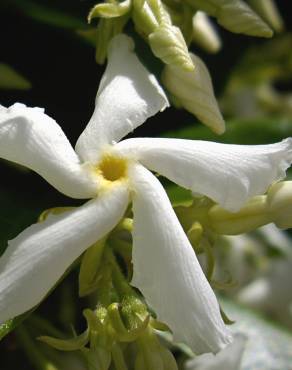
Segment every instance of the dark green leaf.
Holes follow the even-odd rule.
[[[27,90],[31,88],[31,85],[29,81],[17,72],[10,66],[6,64],[0,63],[0,89],[10,89],[23,90]]]

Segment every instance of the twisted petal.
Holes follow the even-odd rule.
[[[290,166],[292,159],[292,138],[287,139],[275,144],[253,146],[249,145],[238,145],[222,144],[211,142],[176,139],[142,138],[140,139],[130,139],[123,141],[116,146],[116,150],[125,155],[133,157],[152,170],[165,176],[179,185],[198,193],[208,196],[225,208],[231,211],[236,211],[252,196],[264,193],[270,184],[284,177],[286,169]]]
[[[133,257],[134,273],[132,284],[141,290],[148,303],[158,315],[158,319],[166,323],[173,332],[175,340],[184,342],[190,346],[195,353],[217,352],[225,345],[230,342],[231,338],[222,320],[216,298],[206,279],[193,250],[174,212],[163,188],[157,179],[147,169],[140,165],[136,165],[131,171],[131,177],[135,194],[133,198],[134,225],[133,234]]]
[[[115,37],[111,43],[108,55],[108,64],[97,93],[95,110],[89,124],[79,138],[76,145],[76,150],[84,160],[89,160],[93,161],[97,160],[101,147],[118,141],[159,111],[163,110],[169,105],[166,96],[153,75],[149,73],[139,60],[133,51],[134,47],[132,40],[123,34]]]
[[[82,167],[79,158],[73,149],[59,125],[40,108],[30,108],[18,103],[8,108],[0,106],[0,157],[17,163],[25,166],[35,171],[43,177],[52,185],[60,191],[69,196],[79,198],[88,198],[94,196],[97,190],[97,186],[96,182],[86,169]]]
[[[50,216],[46,221],[32,225],[10,242],[8,247],[0,260],[0,322],[14,317],[28,310],[40,302],[65,271],[72,263],[85,249],[104,236],[116,225],[123,215],[128,203],[128,193],[125,187],[116,187],[99,198],[91,201],[76,209],[56,216]]]

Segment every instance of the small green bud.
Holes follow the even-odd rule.
[[[278,227],[282,229],[291,228],[292,226],[292,181],[284,181],[275,184],[271,186],[267,194],[267,203],[269,207],[272,217],[273,221],[276,225]]]
[[[265,224],[272,222],[271,216],[267,202],[267,197],[264,195],[260,196],[256,196],[251,199],[237,212],[233,213],[224,209],[219,205],[215,205],[211,207],[208,213],[209,218],[210,226],[212,230],[219,234],[232,235],[241,234],[255,229]]]
[[[108,313],[109,319],[118,341],[125,342],[131,342],[137,340],[138,337],[141,336],[148,326],[150,318],[149,314],[142,320],[136,316],[135,319],[135,324],[134,328],[127,329],[125,325],[120,311],[121,305],[117,303],[112,303],[108,308]],[[131,323],[134,320],[128,316],[127,321]],[[128,311],[128,315],[135,315],[135,313]],[[124,314],[125,316],[125,311]]]
[[[207,68],[203,61],[191,52],[189,55],[195,67],[195,71],[185,71],[172,65],[165,66],[162,76],[163,83],[169,91],[181,104],[186,110],[193,114],[206,125],[218,134],[222,134],[225,130],[225,123],[215,97],[211,78]]]
[[[99,270],[104,250],[106,238],[102,239],[89,248],[87,249],[82,258],[79,275],[79,296],[82,297],[87,295],[91,293],[96,289],[101,276],[99,273]]]
[[[193,41],[201,47],[206,51],[210,53],[216,53],[222,48],[222,43],[219,35],[207,15],[203,11],[198,11],[193,17],[192,21],[193,31],[192,38],[193,36]]]
[[[270,37],[274,34],[269,26],[242,0],[188,0],[189,4],[197,9],[203,10],[208,14],[217,18],[218,23],[230,31],[236,33],[243,33],[251,36],[266,37]]]
[[[190,229],[188,230],[187,235],[190,241],[193,246],[197,247],[199,246],[203,236],[203,231],[204,231],[202,226],[199,222],[195,221],[192,225]]]
[[[133,19],[136,29],[144,38],[148,38],[149,44],[155,56],[161,59],[166,64],[171,64],[179,67],[185,70],[193,70],[194,66],[190,57],[189,58],[188,49],[186,43],[180,29],[172,24],[171,17],[167,9],[160,0],[147,0],[143,1],[139,0],[133,0]]]
[[[145,38],[159,26],[159,23],[154,14],[147,1],[145,0],[133,0],[133,7],[132,18],[134,22],[137,32],[141,34]]]
[[[93,18],[101,17],[106,18],[111,18],[120,17],[126,14],[130,11],[131,7],[131,0],[126,0],[122,2],[115,2],[98,4],[93,7],[88,16],[88,23],[90,23],[91,22]]]
[[[277,6],[274,0],[248,0],[249,5],[277,32],[281,32],[283,30],[284,26],[283,20],[277,8]]]

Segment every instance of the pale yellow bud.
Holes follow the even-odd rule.
[[[210,15],[216,17],[218,23],[230,31],[236,33],[241,33],[253,36],[266,37],[272,37],[273,32],[269,26],[242,0],[188,0],[188,3],[197,9],[203,10]]]
[[[202,60],[194,54],[189,53],[195,67],[195,71],[184,71],[180,68],[171,65],[165,66],[162,76],[163,83],[171,94],[178,100],[185,109],[196,116],[201,121],[219,135],[225,131],[225,123],[217,103],[215,96],[210,75],[206,66]]]
[[[166,24],[168,25],[159,26],[154,32],[150,34],[148,38],[150,46],[155,56],[161,59],[165,64],[173,66],[178,68],[183,71],[190,71],[194,70],[194,65],[189,55],[187,46],[181,31],[178,27]]]
[[[269,190],[267,196],[267,201],[270,211],[272,215],[273,221],[276,225],[278,227],[282,229],[291,228],[292,226],[292,181],[284,181],[274,184]]]
[[[284,26],[283,20],[274,1],[275,0],[248,0],[249,4],[276,32],[280,32],[283,30]]]
[[[214,53],[218,52],[221,48],[222,44],[220,37],[218,33],[208,17],[204,12],[198,11],[193,17],[192,23],[193,27],[193,41],[196,43],[206,51],[210,53]]]
[[[267,197],[264,195],[260,196],[255,196],[240,209],[240,211],[234,213],[224,209],[218,205],[211,207],[208,213],[210,225],[213,231],[219,234],[232,235],[240,234],[248,232],[268,223],[272,222],[267,201]]]

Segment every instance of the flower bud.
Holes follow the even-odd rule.
[[[251,199],[238,212],[233,213],[224,209],[218,205],[211,207],[208,213],[210,224],[212,230],[219,234],[232,235],[240,234],[248,232],[257,228],[265,224],[272,222],[271,216],[267,202],[267,198],[264,194],[263,196],[256,196]]]
[[[187,46],[183,36],[179,28],[175,26],[169,25],[165,25],[157,28],[154,32],[150,34],[148,38],[150,46],[155,56],[161,59],[165,64],[177,67],[179,67],[179,70],[186,71],[190,71],[194,70],[194,65],[189,55]]]
[[[218,106],[214,93],[211,78],[207,68],[202,60],[194,54],[189,53],[195,67],[195,71],[184,71],[181,69],[171,65],[166,66],[163,72],[162,79],[164,84],[171,94],[180,102],[182,106],[218,134],[222,134],[225,130],[225,123]]]
[[[99,269],[101,262],[105,245],[105,238],[102,239],[93,245],[93,246],[87,249],[82,258],[79,275],[79,296],[82,297],[87,295],[93,292],[96,288],[100,278]]]
[[[193,17],[192,21],[193,29],[193,41],[196,43],[206,51],[210,53],[214,53],[218,52],[221,48],[222,44],[220,37],[218,33],[208,17],[204,12],[198,11]]]
[[[134,0],[133,5],[133,19],[136,29],[143,37],[148,39],[151,48],[155,56],[161,59],[166,64],[170,64],[186,70],[194,70],[194,65],[188,53],[188,48],[184,38],[180,29],[172,24],[171,17],[168,10],[160,0],[147,0],[143,1],[139,0]]]
[[[220,1],[208,0],[188,0],[188,3],[197,9],[203,10],[208,14],[217,18],[218,23],[230,31],[236,33],[243,33],[251,36],[266,37],[270,37],[274,34],[269,26],[242,0],[224,0]]]
[[[282,31],[284,26],[282,17],[281,16],[274,1],[275,0],[248,0],[249,4],[276,32],[280,32]]]
[[[128,329],[126,327],[121,316],[120,309],[120,305],[117,303],[112,303],[108,308],[108,314],[110,321],[111,325],[114,330],[115,335],[118,341],[125,342],[131,342],[137,340],[138,337],[142,335],[142,334],[146,329],[149,323],[150,316],[148,314],[144,320],[139,320],[139,324],[132,328]],[[128,322],[133,321],[128,316]],[[134,315],[131,311],[130,315]]]
[[[277,227],[284,229],[292,227],[292,181],[284,181],[272,185],[268,192],[267,197],[267,201],[273,220]]]

